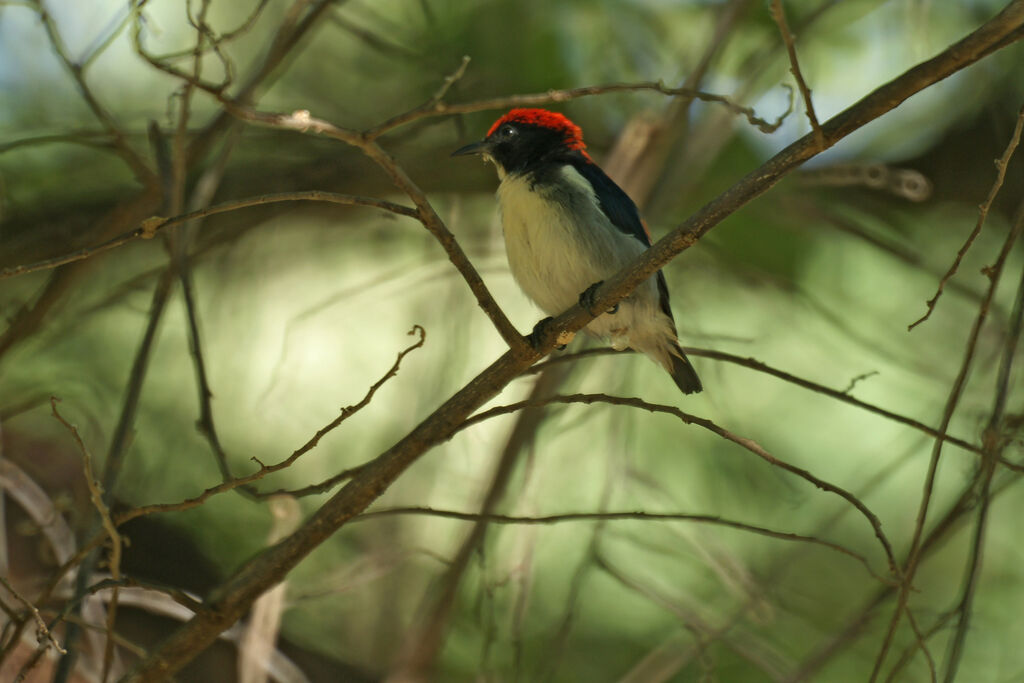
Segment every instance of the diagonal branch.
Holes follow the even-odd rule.
[[[321,119],[313,118],[307,110],[296,111],[291,114],[280,114],[259,112],[222,99],[225,108],[240,119],[255,124],[304,133],[315,133],[340,141],[358,148],[384,171],[396,187],[406,193],[416,206],[416,217],[438,241],[475,296],[480,307],[490,319],[508,346],[523,358],[530,354],[526,342],[511,323],[491,295],[479,274],[451,232],[434,209],[426,195],[399,165],[392,156],[367,135],[354,130],[340,127]]]
[[[203,610],[160,645],[124,679],[136,683],[172,676],[215,640],[218,634],[239,619],[262,593],[281,581],[293,567],[346,523],[379,497],[410,465],[431,448],[447,439],[455,428],[543,355],[551,351],[561,330],[580,330],[593,316],[577,305],[554,320],[534,350],[528,347],[522,352],[507,351],[404,437],[368,465],[306,521],[296,532],[249,561],[210,595]],[[786,175],[820,150],[811,134],[796,141],[718,196],[597,290],[593,310],[607,310],[740,207],[767,191]],[[970,65],[999,48],[1024,37],[1024,0],[1013,0],[1004,10],[960,41],[869,94],[821,126],[827,143],[833,144],[902,103],[906,99]]]
[[[648,81],[636,83],[614,83],[557,90],[549,90],[543,93],[507,96],[464,103],[446,103],[440,100],[432,101],[380,123],[364,132],[368,139],[375,139],[393,129],[420,119],[516,107],[524,107],[563,102],[586,97],[618,92],[632,92],[651,91],[674,97],[681,96],[706,102],[720,104],[735,114],[744,116],[748,122],[764,133],[769,134],[777,130],[790,112],[789,108],[773,122],[757,116],[754,109],[737,104],[725,96],[684,87],[672,88],[659,81]]]
[[[985,296],[979,307],[967,340],[960,368],[948,395],[939,428],[940,432],[945,433],[959,404],[973,362],[981,331],[984,326],[1006,262],[1018,238],[1024,230],[1024,202],[1020,202],[1013,223],[994,264],[987,269],[991,281]],[[887,632],[875,661],[870,681],[877,680],[903,613],[906,609],[913,578],[920,564],[921,543],[934,489],[944,441],[937,438],[933,446],[911,542],[903,573],[903,580],[898,597],[898,605],[891,618]],[[989,459],[990,454],[986,451],[985,458]]]
[[[52,17],[41,0],[34,0],[34,4],[50,43],[59,59],[75,82],[82,97],[96,118],[110,135],[118,153],[143,185],[152,185],[157,178],[138,153],[128,143],[113,117],[97,99],[85,79],[85,65],[73,61]]]
[[[388,508],[366,512],[354,518],[352,523],[386,516],[416,514],[457,520],[508,525],[543,525],[582,521],[616,521],[620,520],[659,521],[687,521],[722,526],[782,540],[813,544],[832,549],[859,561],[872,577],[887,585],[892,585],[891,579],[883,577],[873,570],[866,557],[842,545],[813,536],[773,530],[765,527],[727,519],[717,515],[682,513],[658,513],[642,511],[617,511],[551,514],[534,516],[518,516],[498,514],[492,512],[474,513],[425,507],[412,506]]]
[[[672,415],[687,424],[698,426],[742,447],[774,466],[779,467],[806,480],[818,488],[838,495],[855,507],[868,520],[884,549],[891,570],[897,572],[897,565],[890,542],[882,530],[880,520],[858,497],[839,487],[817,477],[807,470],[795,466],[772,455],[754,440],[739,436],[721,427],[710,420],[687,413],[673,406],[650,403],[634,397],[620,397],[603,394],[576,394],[572,395],[560,395],[532,400],[522,401],[502,406],[497,406],[472,416],[453,430],[452,434],[494,417],[515,412],[526,408],[543,406],[554,403],[561,404],[585,404],[604,403],[641,409],[651,412]]]
[[[794,39],[788,25],[785,12],[780,0],[771,0],[770,11],[773,19],[777,25],[786,48],[790,64],[790,69],[797,83],[799,90],[804,101],[806,114],[810,122],[813,134],[819,149],[825,149],[825,142],[824,135],[814,109],[810,91],[803,77],[797,57]]]
[[[995,161],[997,172],[996,177],[985,200],[979,207],[979,214],[974,228],[958,251],[952,264],[940,280],[936,292],[933,297],[926,302],[926,313],[908,326],[908,331],[912,330],[930,317],[939,299],[942,295],[945,287],[957,272],[963,258],[981,232],[993,203],[1003,184],[1007,168],[1011,159],[1019,144],[1024,126],[1024,105],[1019,112],[1014,131],[1001,157]]]
[[[139,239],[149,239],[168,228],[212,215],[229,212],[244,208],[282,202],[305,201],[323,202],[347,206],[363,206],[380,209],[404,216],[417,217],[417,212],[413,208],[380,199],[313,190],[270,194],[224,202],[201,209],[170,217],[153,216],[145,220],[137,227],[99,244],[33,263],[0,269],[0,280],[37,271],[52,269],[70,263],[83,260]]]

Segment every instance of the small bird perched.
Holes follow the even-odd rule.
[[[494,123],[483,140],[458,149],[452,155],[478,154],[496,165],[500,183],[497,193],[508,259],[513,276],[526,295],[550,316],[561,314],[578,301],[589,310],[595,288],[652,245],[650,236],[632,199],[594,163],[586,151],[580,128],[562,114],[540,109],[513,109]],[[597,316],[584,330],[597,337],[610,338],[613,349],[630,347],[643,353],[666,369],[681,391],[688,394],[702,391],[701,381],[679,345],[666,282],[660,270],[613,309]]]

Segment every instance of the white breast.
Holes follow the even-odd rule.
[[[548,315],[557,315],[576,303],[580,293],[596,282],[608,278],[645,248],[640,242],[616,229],[600,209],[592,189],[582,176],[569,165],[561,169],[561,182],[533,184],[530,175],[509,175],[504,177],[497,192],[508,258],[512,274],[525,293]]]

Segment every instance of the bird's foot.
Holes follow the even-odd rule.
[[[594,283],[579,295],[579,302],[580,306],[596,317],[599,313],[594,310],[594,301],[597,289],[603,284],[603,280]],[[619,310],[619,305],[617,304],[606,311],[607,314],[614,314]]]
[[[551,317],[547,317],[537,322],[532,331],[526,338],[529,344],[535,349],[539,348],[544,336],[548,333],[548,329],[555,320]],[[574,338],[575,333],[565,331],[561,331],[556,341],[555,349],[560,351],[565,349],[567,344]]]

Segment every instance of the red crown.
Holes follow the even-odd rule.
[[[563,134],[567,149],[582,151],[586,157],[586,146],[583,141],[581,129],[563,114],[542,109],[532,109],[513,109],[499,119],[492,125],[487,134],[488,137],[496,131],[502,124],[510,122],[540,126],[558,131]]]

